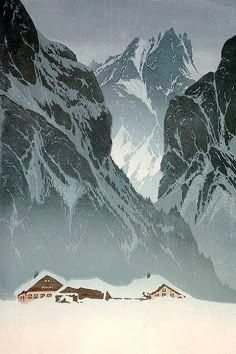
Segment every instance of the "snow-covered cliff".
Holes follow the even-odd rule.
[[[165,120],[165,154],[161,165],[163,174],[159,190],[160,199],[157,205],[167,211],[175,205],[190,225],[200,248],[206,255],[212,258],[217,272],[221,279],[232,286],[236,287],[235,271],[236,267],[236,158],[236,112],[235,108],[236,102],[236,36],[226,42],[223,48],[221,62],[216,72],[211,72],[204,76],[196,83],[188,89],[183,97],[177,97],[171,101]]]

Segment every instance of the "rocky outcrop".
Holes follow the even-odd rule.
[[[159,190],[160,200],[157,205],[167,210],[175,204],[185,219],[191,226],[200,248],[203,251],[213,259],[216,269],[222,280],[227,282],[232,286],[236,287],[234,271],[236,266],[235,260],[236,240],[235,228],[236,224],[235,212],[236,208],[236,124],[235,108],[236,102],[236,36],[226,42],[223,48],[221,62],[216,72],[210,72],[189,88],[183,97],[177,97],[171,101],[166,115],[164,136],[165,142],[165,153],[161,164],[163,175]]]

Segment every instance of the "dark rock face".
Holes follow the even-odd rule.
[[[235,262],[236,238],[235,230],[236,220],[233,214],[236,206],[236,92],[236,36],[226,42],[222,51],[222,59],[217,71],[206,75],[188,89],[183,97],[177,97],[171,101],[165,119],[165,152],[161,166],[163,174],[159,189],[160,205],[164,206],[176,204],[184,217],[195,229],[195,234],[199,242],[200,247],[206,254],[211,256],[222,279],[234,286],[236,285],[233,273],[236,266]],[[219,217],[224,228],[219,227],[218,222]],[[221,246],[224,239],[224,247]]]
[[[96,75],[104,94],[106,102],[113,116],[113,125],[112,129],[113,145],[112,156],[114,160],[126,173],[137,191],[155,201],[157,197],[157,187],[160,177],[160,162],[163,152],[163,122],[169,101],[177,95],[183,94],[187,88],[194,83],[195,77],[199,77],[193,62],[192,46],[187,34],[177,35],[173,28],[155,38],[144,40],[136,38],[131,42],[123,53],[114,57],[110,57],[107,61],[96,68]]]
[[[172,28],[164,34],[160,41],[157,49],[151,52],[146,61],[143,70],[143,76],[144,80],[147,85],[148,95],[151,99],[154,108],[161,117],[162,121],[160,121],[161,126],[163,126],[164,117],[168,103],[175,95],[182,94],[190,85],[194,83],[194,78],[188,70],[191,66],[191,70],[197,74],[193,61],[192,46],[190,41],[186,33],[178,36]],[[158,86],[161,89],[157,89]]]
[[[34,67],[34,59],[39,49],[38,37],[37,32],[31,19],[26,12],[24,7],[19,0],[7,0],[0,3],[0,21],[1,25],[0,32],[0,64],[3,71],[7,73],[11,73],[19,78],[19,79],[28,81],[34,85],[36,81],[36,77]]]
[[[200,254],[190,229],[175,209],[168,214],[156,211],[152,203],[137,194],[122,171],[115,165],[109,155],[111,147],[110,131],[111,127],[111,115],[104,103],[103,96],[93,73],[86,67],[78,63],[72,52],[61,44],[50,42],[38,33],[38,46],[27,54],[32,64],[29,78],[19,76],[23,64],[19,63],[13,71],[7,68],[1,71],[0,112],[0,154],[1,158],[0,181],[0,293],[7,296],[23,281],[31,277],[33,271],[46,269],[70,278],[85,277],[98,277],[116,284],[127,282],[148,272],[158,273],[171,280],[185,290],[199,297],[222,300],[234,300],[234,292],[221,284],[215,274],[211,261]],[[17,28],[26,21],[26,29],[29,19],[19,2],[8,2],[13,14],[18,7],[22,10]],[[33,38],[33,34],[27,34],[28,38]],[[26,51],[28,42],[24,42]],[[32,85],[32,76],[36,81]],[[31,31],[35,32],[34,26]]]

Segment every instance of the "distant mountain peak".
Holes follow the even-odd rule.
[[[177,95],[182,95],[200,76],[194,65],[191,41],[185,33],[178,35],[172,28],[149,39],[135,37],[121,54],[111,57],[96,69],[96,74],[113,117],[113,146],[112,155],[116,163],[127,173],[136,189],[144,195],[156,200],[157,196],[157,188],[160,178],[160,161],[163,151],[163,140],[162,133],[164,118],[169,100]],[[139,173],[144,168],[146,172]],[[145,139],[149,144],[144,143]]]
[[[93,59],[89,65],[90,68],[94,71],[98,69],[100,67],[101,63],[99,63]]]
[[[178,37],[178,36],[175,31],[173,27],[171,27],[171,28],[165,31],[163,35],[163,37],[168,36],[174,36]]]
[[[102,86],[109,83],[114,84],[122,80],[138,79],[146,81],[146,73],[149,69],[160,72],[163,67],[169,67],[167,76],[172,76],[173,79],[182,75],[194,80],[199,79],[200,75],[197,70],[194,64],[191,40],[188,37],[187,33],[177,35],[173,28],[172,28],[154,37],[154,36],[149,39],[145,39],[140,37],[135,37],[121,54],[115,56],[111,56],[102,64],[96,69],[96,74]],[[169,92],[167,88],[165,88],[167,93]],[[158,78],[154,79],[158,82]]]

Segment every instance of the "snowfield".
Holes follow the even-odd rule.
[[[108,302],[101,300],[90,300],[75,304],[59,304],[47,302],[37,302],[26,305],[22,305],[16,302],[0,302],[0,354],[7,354],[152,354],[236,354],[236,305],[212,303],[195,300],[189,298],[185,300],[175,300],[166,298],[150,301],[124,301],[112,300]]]
[[[110,292],[113,297],[141,297],[143,291],[148,292],[154,291],[163,283],[186,295],[186,299],[159,298],[155,300],[142,301],[136,300],[94,300],[86,299],[79,303],[65,304],[56,303],[51,299],[37,300],[27,305],[23,305],[15,301],[0,301],[0,354],[157,354],[236,354],[236,305],[210,302],[197,300],[182,291],[160,276],[152,276],[148,279],[144,278],[138,279],[125,286],[114,286],[97,279],[66,281],[50,272],[44,271],[36,279],[42,278],[46,274],[50,274],[67,286],[77,287],[81,286]],[[35,279],[20,286],[16,293],[33,285]]]

